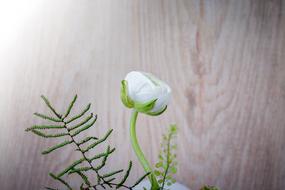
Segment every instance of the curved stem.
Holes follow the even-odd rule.
[[[149,173],[150,171],[150,175],[148,177],[151,183],[151,190],[159,190],[160,188],[156,179],[154,175],[150,165],[144,155],[139,145],[136,134],[136,122],[138,114],[139,113],[135,110],[133,110],[130,122],[130,134],[132,146],[135,152],[138,159],[143,167],[145,171],[145,172]]]

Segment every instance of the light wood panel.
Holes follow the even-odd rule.
[[[40,156],[41,149],[53,144],[53,140],[44,140],[25,133],[24,129],[40,121],[31,115],[36,111],[43,112],[47,111],[39,97],[44,93],[59,110],[63,110],[76,92],[79,96],[77,109],[90,102],[99,118],[95,128],[88,132],[101,135],[110,128],[115,128],[111,143],[117,147],[116,156],[109,163],[109,167],[126,166],[129,159],[133,160],[136,168],[130,180],[137,178],[142,172],[129,143],[128,126],[130,111],[123,107],[119,98],[120,82],[130,70],[141,70],[154,73],[169,84],[173,90],[172,102],[167,112],[159,117],[139,116],[138,127],[139,137],[144,151],[152,163],[156,161],[160,137],[170,123],[177,123],[180,129],[178,144],[179,171],[177,175],[177,180],[196,190],[203,184],[217,185],[224,190],[282,190],[285,185],[285,49],[285,3],[281,0],[265,1],[237,1],[147,0],[143,1],[133,0],[112,1],[108,0],[69,0],[47,1],[21,1],[14,4],[1,1],[0,66],[0,152],[0,190],[22,189],[40,189],[43,185],[55,184],[47,175],[49,171],[58,171],[61,164],[66,164],[75,158],[71,148],[65,152],[56,153],[46,156]]]

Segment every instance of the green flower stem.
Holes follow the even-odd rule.
[[[143,167],[145,171],[145,172],[149,173],[150,171],[150,175],[148,177],[151,183],[151,190],[159,190],[160,188],[156,179],[153,173],[152,169],[150,165],[146,159],[139,145],[136,134],[136,122],[138,114],[138,112],[134,109],[132,113],[131,119],[130,122],[130,134],[132,146],[135,152],[138,159]]]

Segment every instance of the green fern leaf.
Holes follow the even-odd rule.
[[[49,175],[54,179],[60,182],[65,185],[68,189],[69,190],[73,190],[69,184],[65,181],[59,177],[55,176],[54,174],[50,173]]]
[[[150,173],[148,173],[143,176],[132,186],[124,185],[125,182],[129,176],[132,166],[132,162],[130,161],[128,168],[125,174],[120,183],[112,182],[116,179],[115,175],[120,173],[124,171],[123,169],[118,170],[101,174],[101,170],[106,164],[108,158],[115,150],[115,148],[110,148],[110,146],[103,152],[99,154],[93,155],[94,156],[89,158],[84,154],[88,151],[94,148],[98,145],[106,141],[111,134],[113,129],[109,130],[102,138],[92,137],[86,137],[82,140],[78,142],[74,137],[93,126],[97,119],[97,115],[94,116],[92,113],[88,116],[84,118],[83,117],[89,110],[92,104],[88,104],[87,107],[76,115],[70,118],[71,119],[66,119],[70,114],[73,107],[77,99],[77,95],[75,95],[63,116],[56,111],[49,101],[45,96],[41,96],[47,106],[52,112],[56,116],[49,116],[42,114],[38,113],[34,113],[34,115],[42,119],[49,120],[47,121],[61,123],[57,125],[35,125],[31,127],[26,129],[26,131],[29,131],[39,136],[46,138],[54,138],[67,136],[71,138],[71,140],[66,140],[60,143],[50,147],[43,151],[42,154],[48,154],[69,144],[73,144],[77,147],[76,150],[80,152],[82,156],[82,158],[75,161],[56,175],[50,173],[49,175],[54,179],[60,182],[66,186],[68,190],[72,190],[71,186],[65,181],[61,178],[65,175],[75,174],[79,175],[82,179],[83,183],[81,183],[80,190],[86,190],[97,189],[97,187],[102,187],[103,189],[118,188],[123,187],[127,189],[131,189],[142,181]],[[85,172],[95,172],[95,176],[97,177],[97,184],[93,185],[92,186]],[[97,167],[93,166],[92,162],[97,159],[101,159],[101,161]],[[48,129],[59,129],[59,132],[52,133],[48,133]],[[74,125],[70,126],[68,125],[77,119],[81,121]],[[83,149],[80,145],[84,145],[92,140],[95,142],[91,142],[87,147]],[[90,166],[80,166],[83,162],[87,162]],[[47,186],[46,189],[51,190],[58,190]]]
[[[82,158],[78,160],[77,160],[70,165],[56,176],[59,178],[62,177],[64,175],[76,166],[86,160],[84,159],[86,158]]]
[[[87,159],[91,162],[97,159],[104,157],[109,154],[113,153],[115,150],[115,148],[113,148],[109,150],[107,148],[107,151],[103,153],[96,155],[89,159]]]
[[[61,119],[62,115],[58,114],[55,110],[51,105],[49,101],[45,96],[41,95],[41,97],[44,101],[48,107],[57,117]]]
[[[77,95],[75,95],[73,99],[68,107],[68,108],[63,118],[66,118],[69,114],[73,106],[77,99]]]
[[[26,129],[25,131],[30,131],[34,129],[38,129],[39,130],[44,129],[42,130],[49,129],[64,129],[65,127],[61,125],[35,125],[31,127]]]
[[[106,180],[106,182],[111,182],[115,180],[117,178],[113,178]]]
[[[62,122],[62,119],[60,119],[48,116],[41,114],[36,112],[35,114],[34,112],[34,115],[39,117],[43,119],[55,122]]]
[[[87,117],[83,120],[83,121],[76,125],[69,128],[67,129],[70,131],[75,129],[83,125],[89,121],[93,116],[93,113],[92,113]],[[97,117],[96,115],[95,117]]]
[[[82,167],[80,168],[74,168],[69,171],[68,174],[70,174],[78,172],[88,171],[92,169],[92,167]]]
[[[131,188],[134,188],[136,186],[148,176],[151,172],[149,172],[147,173],[137,180]]]
[[[117,186],[115,187],[117,188],[121,187],[125,182],[127,179],[129,175],[132,168],[132,161],[130,161],[128,167],[128,168],[124,176]]]
[[[77,171],[76,173],[81,177],[86,185],[90,186],[91,184],[87,176],[82,173],[83,172]]]
[[[50,190],[57,190],[59,189],[55,189],[50,187],[45,187],[45,189]]]
[[[66,124],[70,123],[84,115],[90,108],[91,106],[90,102],[87,106],[82,112],[68,120],[67,122],[66,120]]]
[[[46,134],[37,130],[33,129],[30,130],[30,131],[39,136],[46,138],[55,138],[65,136],[69,136],[69,133],[65,133],[51,134]]]
[[[81,145],[90,141],[91,140],[96,140],[99,138],[95,137],[87,137],[85,138],[78,143],[78,145]]]
[[[90,145],[85,149],[83,151],[84,153],[88,151],[96,146],[101,143],[105,141],[110,135],[112,133],[113,129],[112,129],[108,131],[105,136],[101,139],[100,139],[94,143]]]
[[[61,143],[51,147],[42,152],[42,154],[47,154],[57,149],[64,147],[66,145],[73,143],[73,141],[65,141]]]
[[[111,154],[110,151],[110,146],[108,145],[106,153],[107,153],[103,158],[100,165],[93,169],[96,171],[100,170],[101,169],[105,166],[108,156]]]
[[[96,121],[97,120],[97,116],[95,116],[93,120],[90,124],[88,124],[77,130],[73,133],[70,135],[73,137],[86,130],[93,126],[93,125]]]
[[[106,178],[117,174],[123,172],[123,169],[115,171],[102,175],[103,178]]]

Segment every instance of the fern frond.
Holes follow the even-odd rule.
[[[69,114],[73,106],[77,99],[77,95],[75,95],[73,99],[68,107],[68,108],[63,118],[66,118]]]
[[[104,157],[108,154],[114,153],[113,152],[117,149],[113,148],[110,150],[107,149],[107,151],[103,153],[96,155],[89,159],[87,159],[91,162],[97,159]]]
[[[43,119],[55,122],[62,122],[62,119],[56,118],[49,116],[45,116],[47,115],[41,114],[36,112],[35,114],[34,112],[34,115],[39,117]]]
[[[86,185],[90,186],[91,184],[87,176],[81,172],[79,171],[75,172],[81,177]]]
[[[78,160],[77,160],[70,165],[65,169],[57,175],[58,178],[64,175],[76,166],[86,160],[84,159],[86,158],[82,158]]]
[[[96,137],[94,137],[90,136],[92,137],[87,137],[79,142],[78,141],[78,145],[81,145],[90,141],[91,140],[95,140],[99,139]]]
[[[107,180],[105,181],[107,182],[111,182],[117,178],[112,178]]]
[[[143,181],[151,172],[149,172],[147,173],[137,180],[131,188],[133,188]]]
[[[61,125],[35,125],[31,127],[26,129],[25,131],[30,131],[34,129],[40,129],[38,130],[43,129],[64,129],[65,127]]]
[[[83,125],[89,121],[93,116],[93,113],[92,113],[81,122],[74,126],[68,128],[69,131],[73,130]]]
[[[42,154],[47,154],[57,149],[64,147],[66,145],[73,143],[73,141],[65,141],[61,143],[51,147],[43,151]]]
[[[77,130],[73,133],[69,134],[73,137],[86,130],[93,126],[93,124],[96,122],[97,118],[97,117],[96,114],[93,120],[90,124],[88,124]]]
[[[115,175],[124,171],[123,169],[115,171],[102,175],[102,178],[105,178]]]
[[[41,95],[41,97],[44,101],[48,107],[57,117],[61,119],[62,117],[62,115],[58,114],[54,108],[52,106],[49,101],[45,96]]]
[[[45,189],[50,190],[57,190],[59,189],[55,189],[50,187],[45,187]]]
[[[92,169],[92,167],[82,167],[80,168],[74,168],[69,171],[68,174],[70,174],[78,172],[88,171]]]
[[[83,152],[84,153],[88,151],[93,148],[99,144],[103,142],[109,137],[113,130],[114,129],[110,129],[105,135],[103,138],[98,140],[94,143],[88,146],[86,149],[82,150]]]
[[[108,156],[111,154],[110,151],[110,146],[108,145],[106,153],[107,153],[103,158],[100,165],[93,169],[96,171],[100,170],[101,169],[105,166]]]
[[[69,190],[73,190],[69,184],[65,181],[59,177],[56,176],[52,173],[48,174],[54,179],[60,182],[65,185],[68,189]]]
[[[132,161],[130,161],[128,167],[128,168],[123,178],[122,179],[116,187],[117,188],[121,187],[125,182],[127,179],[130,173],[132,166]]]
[[[49,121],[59,123],[54,125],[33,125],[25,131],[29,131],[39,136],[46,138],[52,138],[68,136],[70,138],[48,148],[41,153],[44,154],[48,154],[67,145],[72,144],[76,145],[76,150],[80,152],[82,157],[72,163],[56,175],[52,173],[49,174],[52,178],[60,182],[66,186],[68,190],[72,190],[71,186],[61,178],[66,175],[76,174],[80,176],[83,182],[81,183],[80,190],[95,190],[100,187],[104,189],[118,188],[122,187],[126,189],[132,190],[132,188],[141,182],[149,173],[146,174],[139,179],[132,187],[124,184],[129,176],[132,168],[132,162],[130,161],[129,165],[123,177],[120,181],[120,183],[112,182],[117,178],[114,176],[125,171],[121,169],[114,171],[101,173],[102,170],[106,165],[108,157],[116,150],[108,145],[104,152],[88,157],[85,153],[94,148],[98,145],[106,141],[114,129],[109,130],[102,138],[93,137],[89,136],[84,138],[78,142],[74,137],[93,126],[97,119],[97,115],[93,115],[93,113],[87,116],[83,116],[90,110],[91,104],[89,104],[80,112],[74,116],[68,119],[77,99],[77,95],[75,95],[67,108],[66,112],[62,115],[57,112],[45,96],[41,96],[41,97],[47,106],[55,116],[49,116],[38,113],[34,113],[35,116]],[[97,184],[93,185],[92,186],[85,172],[93,172],[97,179]],[[98,159],[100,161],[96,167],[93,166],[92,162]],[[53,133],[49,132],[50,129],[60,129]],[[49,187],[45,188],[49,190],[59,190]],[[83,166],[85,161],[89,166]],[[80,121],[76,123],[74,121],[78,119]],[[73,122],[76,124],[69,126]],[[82,148],[85,144],[87,147]],[[90,144],[86,145],[88,141]]]
[[[66,120],[66,124],[70,123],[84,115],[90,108],[91,106],[90,102],[87,106],[82,112],[68,120],[67,122]]]
[[[100,184],[103,189],[105,189],[107,188],[103,185],[105,184]]]
[[[39,136],[46,138],[55,138],[65,136],[69,136],[69,133],[65,133],[51,134],[46,134],[35,129],[31,129],[30,131]]]

